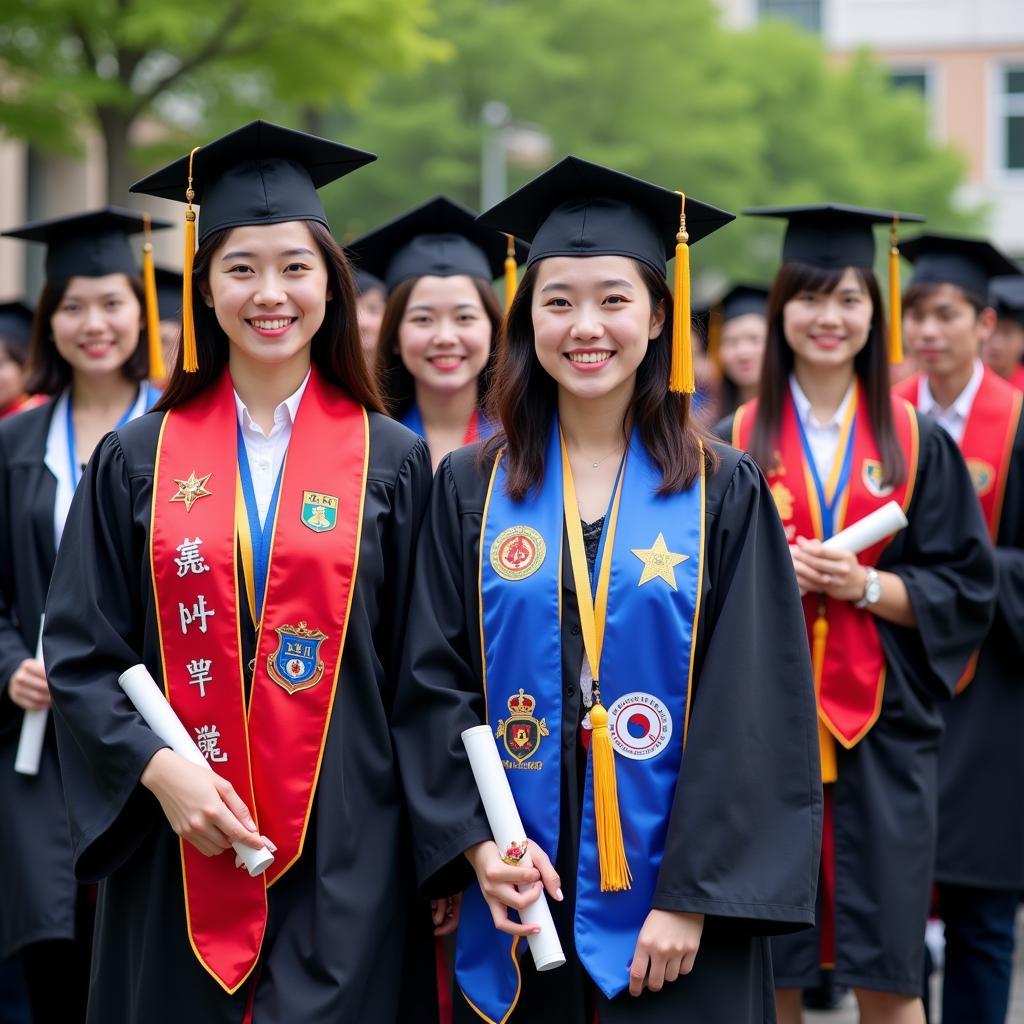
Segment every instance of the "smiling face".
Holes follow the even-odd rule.
[[[661,308],[652,309],[651,297],[633,260],[623,256],[596,256],[592,257],[550,257],[539,262],[532,297],[532,314],[536,355],[542,367],[565,392],[582,399],[602,398],[617,391],[633,392],[637,370],[646,355],[650,340],[659,336],[666,316]]]
[[[50,322],[53,338],[58,352],[77,374],[103,375],[116,371],[131,357],[139,344],[142,309],[126,274],[112,274],[101,277],[71,277]]]
[[[451,393],[473,386],[486,365],[490,354],[492,335],[491,323],[473,279],[466,275],[446,277],[425,276],[418,279],[409,294],[398,332],[398,349],[401,360],[420,388],[425,387],[438,392]]]
[[[204,300],[213,310],[232,347],[232,358],[241,358],[265,365],[278,365],[308,358],[312,339],[323,322],[329,297],[327,264],[308,226],[302,221],[284,223],[243,226],[231,230],[211,258],[208,280],[201,286]]]
[[[986,308],[979,314],[962,289],[953,284],[938,284],[929,287],[905,309],[903,321],[903,339],[913,355],[920,370],[929,375],[944,376],[966,370],[977,357],[982,342],[991,331],[995,311]]]
[[[803,290],[796,293],[783,307],[783,329],[786,341],[798,362],[803,362],[810,367],[822,369],[841,366],[851,361],[867,344],[871,329],[873,310],[872,300],[860,276],[851,268],[847,268],[833,290],[829,292]]]
[[[723,324],[719,347],[719,356],[723,374],[739,388],[754,387],[759,382],[767,335],[767,319],[759,313],[748,313],[730,319]]]

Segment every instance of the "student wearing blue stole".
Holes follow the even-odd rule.
[[[503,330],[488,410],[500,429],[492,440],[447,456],[435,476],[431,506],[420,537],[402,684],[393,722],[412,812],[420,881],[428,893],[465,886],[458,937],[456,1020],[548,1024],[692,1021],[729,1024],[775,1020],[767,936],[811,924],[822,812],[810,663],[784,535],[769,492],[749,458],[699,436],[689,421],[694,371],[689,357],[688,246],[733,219],[716,208],[578,158],[567,158],[485,215],[483,223],[532,241],[528,264]],[[490,724],[527,833],[527,861],[493,843],[460,739],[462,729]],[[515,911],[539,898],[544,889],[568,963],[550,972],[536,972]],[[665,280],[666,261],[677,257],[676,310]]]
[[[376,351],[376,367],[390,413],[429,443],[434,468],[452,450],[490,436],[493,428],[480,409],[494,366],[494,342],[503,312],[491,282],[504,272],[514,284],[517,263],[525,256],[525,245],[477,222],[474,212],[440,195],[351,243],[348,249],[359,272],[382,278],[388,295],[381,322]]]
[[[100,439],[109,431],[147,412],[159,395],[147,381],[151,363],[146,340],[147,310],[143,282],[128,236],[144,231],[144,218],[132,212],[107,209],[27,225],[6,234],[47,245],[44,286],[37,304],[29,347],[27,387],[48,400],[0,425],[0,689],[0,798],[0,956],[21,954],[35,1019],[77,1021],[83,1018],[87,990],[92,928],[90,895],[75,882],[56,739],[50,715],[37,775],[16,774],[13,766],[24,714],[51,706],[47,674],[36,656],[43,607],[65,521],[84,467]]]

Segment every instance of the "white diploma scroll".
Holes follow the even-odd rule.
[[[499,756],[490,725],[483,725],[467,729],[461,734],[494,839],[500,851],[507,850],[512,843],[521,843],[527,837]],[[518,912],[523,924],[540,927],[540,932],[526,936],[537,971],[546,971],[562,966],[566,961],[553,922],[546,895],[543,891],[539,898],[528,908]],[[529,866],[531,862],[528,847],[522,863]]]
[[[49,714],[49,710],[45,708],[40,710],[25,710],[14,765],[16,773],[33,776],[38,775]],[[44,616],[41,616],[35,659],[42,663],[43,659],[42,642]]]
[[[192,763],[212,771],[206,759],[173,710],[145,666],[139,663],[120,675],[119,684],[151,729],[179,755]],[[273,853],[266,847],[257,849],[235,842],[232,847],[250,875],[254,877],[266,870],[274,861]]]
[[[822,543],[825,548],[858,554],[887,537],[900,531],[908,525],[908,521],[899,504],[893,500],[886,504]]]

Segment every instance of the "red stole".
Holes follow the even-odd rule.
[[[1010,384],[1020,390],[1024,392],[1024,365],[1017,365],[1008,379]]]
[[[993,543],[997,540],[1011,457],[1020,419],[1024,394],[989,368],[985,367],[981,383],[968,415],[959,447],[963,455]],[[921,374],[916,374],[894,388],[895,393],[915,404],[919,401]],[[956,692],[961,692],[973,680],[978,656],[975,651],[964,674],[957,683]]]
[[[803,602],[809,642],[814,655],[819,718],[821,723],[823,781],[834,781],[834,758],[830,756],[831,736],[849,750],[869,732],[880,714],[886,671],[885,657],[874,616],[868,611],[854,608],[853,603],[807,593]],[[872,434],[864,388],[858,388],[851,471],[846,494],[836,499],[836,532],[894,499],[906,512],[912,497],[918,462],[917,422],[913,410],[905,401],[893,400],[894,429],[907,463],[906,481],[894,488],[881,488],[882,466],[879,452]],[[791,544],[799,536],[822,539],[820,509],[801,444],[796,411],[791,395],[786,395],[773,467],[765,474]],[[740,407],[734,419],[732,444],[742,449],[748,448],[756,416],[757,400]],[[890,537],[857,556],[864,565],[876,564]]]
[[[189,939],[200,962],[229,994],[237,990],[256,965],[266,925],[267,890],[301,855],[332,709],[356,575],[368,457],[368,421],[363,408],[320,378],[314,368],[299,406],[283,472],[249,703],[246,708],[239,628],[237,574],[237,416],[229,373],[192,400],[168,412],[162,424],[154,476],[151,540],[151,563],[167,698],[217,773],[228,779],[251,811],[261,833],[277,844],[276,860],[264,876],[253,878],[234,866],[233,852],[208,859],[185,841],[180,842]]]

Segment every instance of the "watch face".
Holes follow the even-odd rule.
[[[872,604],[876,603],[880,599],[881,586],[878,578],[872,578],[866,586],[864,596],[867,603]]]

